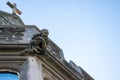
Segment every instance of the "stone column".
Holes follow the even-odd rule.
[[[38,62],[36,57],[28,57],[28,67],[27,76],[27,80],[43,80],[42,71],[42,64]]]
[[[20,72],[20,80],[43,80],[42,69],[42,65],[39,60],[38,61],[36,57],[28,57],[26,62],[23,66],[22,70]]]

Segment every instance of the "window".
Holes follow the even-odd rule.
[[[0,72],[0,80],[18,80],[18,75],[16,73],[10,72]]]

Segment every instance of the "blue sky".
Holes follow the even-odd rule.
[[[34,25],[38,26],[41,29],[45,28],[49,30],[50,34],[49,37],[63,50],[65,58],[68,62],[71,60],[75,62],[76,64],[80,66],[87,72],[96,80],[120,80],[120,76],[119,78],[120,72],[120,43],[120,1],[118,0],[28,0],[8,0],[13,3],[14,1],[17,5],[17,6],[22,12],[21,18],[22,18],[25,24]],[[0,10],[5,10],[3,11],[11,12],[11,10],[6,4],[7,0],[1,0],[0,5]]]

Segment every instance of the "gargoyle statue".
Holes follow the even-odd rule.
[[[42,55],[46,53],[45,50],[46,52],[46,47],[48,43],[48,37],[49,33],[47,29],[42,29],[40,33],[38,34],[34,34],[29,44],[29,47],[20,53],[23,55],[27,53],[28,54],[37,54]]]

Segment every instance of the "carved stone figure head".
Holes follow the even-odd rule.
[[[42,29],[41,32],[41,36],[44,37],[48,37],[49,33],[47,29]]]

